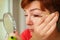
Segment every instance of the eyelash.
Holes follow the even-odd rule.
[[[32,15],[35,17],[43,17],[40,15]],[[29,15],[24,15],[26,17]]]
[[[26,17],[29,15],[24,15]]]
[[[43,17],[40,15],[34,15],[34,17]]]

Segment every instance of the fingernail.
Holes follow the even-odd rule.
[[[59,16],[59,13],[57,12],[54,13],[58,16]]]
[[[55,13],[57,14],[58,17],[59,15],[59,13]]]

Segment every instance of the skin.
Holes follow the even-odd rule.
[[[45,11],[43,11],[41,10],[41,6],[39,2],[40,1],[35,1],[33,2],[29,5],[24,8],[25,12],[26,19],[26,23],[29,28],[31,31],[31,35],[35,34],[36,37],[34,38],[37,39],[35,38],[39,39],[40,38],[42,40],[47,40],[50,35],[53,34],[57,33],[55,34],[59,33],[56,31],[56,24],[58,20],[58,16],[59,16],[58,12],[56,12],[49,14],[50,13],[45,7]],[[53,35],[51,36],[54,37],[57,35]],[[51,37],[50,39],[52,40]],[[52,38],[54,39],[56,38]],[[53,33],[53,32],[54,32],[55,33]]]
[[[33,1],[32,3],[28,5],[24,8],[26,20],[26,24],[30,30],[32,36],[31,40],[57,40],[56,36],[57,37],[59,36],[57,35],[58,33],[56,29],[56,24],[58,20],[59,15],[58,11],[55,12],[50,14],[50,11],[45,8],[44,10],[46,11],[42,11],[41,8],[41,6],[39,1]],[[12,36],[16,36],[17,39],[19,39],[19,37],[16,33],[12,33],[15,34]],[[12,35],[11,33],[10,35]]]

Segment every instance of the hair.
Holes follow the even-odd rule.
[[[28,5],[34,1],[39,1],[41,5],[43,5],[45,8],[48,9],[51,13],[57,11],[60,13],[60,0],[22,0],[22,2],[21,2],[21,6],[24,9]],[[59,19],[57,23],[57,25],[58,27],[57,28],[58,28],[58,30],[60,30],[60,27],[59,27],[60,26],[60,18]],[[59,15],[60,15],[60,14]],[[59,16],[60,17],[60,16]]]

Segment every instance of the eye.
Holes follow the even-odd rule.
[[[24,15],[26,17],[29,15],[26,15],[28,14]]]
[[[34,17],[43,17],[40,15],[34,15]]]

